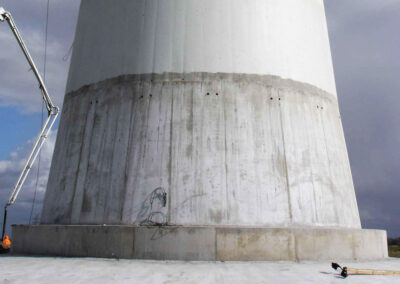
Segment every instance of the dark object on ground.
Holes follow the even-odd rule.
[[[0,241],[0,254],[4,254],[10,252],[10,245],[4,244],[2,244],[4,243]]]
[[[332,268],[336,270],[341,268],[341,276],[345,278],[349,275],[396,275],[400,276],[400,271],[392,271],[382,270],[362,269],[358,269],[343,267],[336,263],[332,263]]]
[[[334,270],[342,269],[341,276],[345,278],[348,276],[347,271],[347,267],[342,268],[338,263],[332,263],[331,265]]]

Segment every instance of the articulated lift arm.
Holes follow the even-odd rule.
[[[48,114],[47,118],[44,123],[40,132],[35,141],[33,148],[19,177],[16,184],[13,189],[10,197],[4,209],[4,217],[1,240],[4,239],[7,215],[7,208],[14,203],[19,194],[32,166],[38,155],[51,129],[57,118],[59,112],[59,108],[53,104],[46,88],[43,80],[27,48],[24,43],[12,17],[11,14],[0,7],[0,22],[6,21],[9,25],[31,68],[39,84],[39,87],[42,93],[43,99],[45,103]]]

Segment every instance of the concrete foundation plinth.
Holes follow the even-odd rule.
[[[45,255],[75,257],[93,257],[174,260],[234,261],[251,260],[261,261],[270,260],[324,260],[353,259],[360,260],[388,258],[386,232],[379,230],[308,228],[215,227],[194,227],[172,226],[160,227],[79,225],[41,225],[37,226],[21,225],[14,225],[13,230],[13,253],[21,254]]]

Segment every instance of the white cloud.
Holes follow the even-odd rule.
[[[16,182],[19,175],[32,148],[35,139],[28,140],[24,146],[17,149],[10,154],[7,160],[0,161],[0,205],[5,205]],[[15,205],[12,206],[14,214],[10,216],[12,220],[9,224],[14,223],[25,223],[28,219],[31,211],[32,201],[35,191],[38,166],[38,158],[34,164],[25,183],[22,188],[21,192],[16,201]],[[40,214],[42,204],[47,184],[51,161],[55,144],[56,132],[52,130],[42,149],[40,157],[40,169],[37,181],[37,192],[35,205],[34,216]]]

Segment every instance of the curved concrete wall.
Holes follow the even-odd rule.
[[[332,94],[336,94],[328,35],[323,0],[166,0],[119,0],[117,5],[105,0],[82,0],[67,89],[67,93],[85,85],[126,74],[140,74],[172,72],[181,73],[199,72],[274,75],[314,85]]]
[[[81,7],[67,89],[41,222],[49,224],[149,224],[156,222],[174,225],[212,225],[287,227],[308,226],[360,228],[360,222],[336,96],[323,3],[316,0],[253,0],[119,1],[117,5],[109,5],[109,1],[84,0]]]

